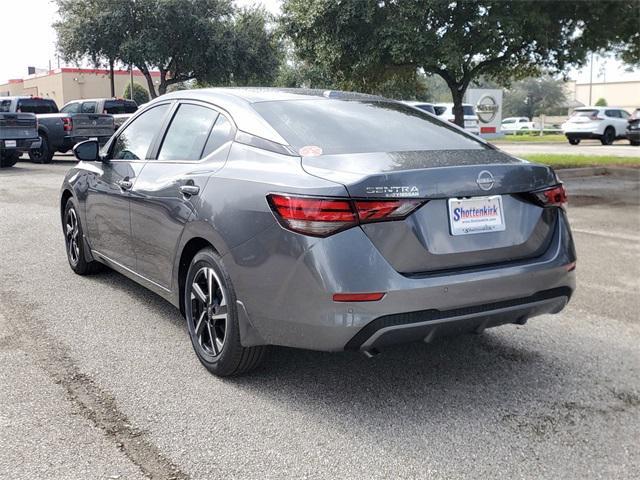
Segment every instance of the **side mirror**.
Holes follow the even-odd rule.
[[[86,140],[75,145],[73,149],[74,154],[77,159],[81,161],[97,161],[99,158],[99,145],[97,140]]]

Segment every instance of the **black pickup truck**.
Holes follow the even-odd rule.
[[[106,114],[71,113],[59,113],[57,105],[52,99],[35,97],[20,96],[16,97],[0,97],[0,112],[17,113],[34,113],[38,121],[38,135],[40,139],[40,147],[32,149],[28,154],[33,161],[40,163],[49,163],[56,152],[66,152],[72,149],[75,144],[88,139],[97,139],[101,145],[107,142],[115,130],[113,116]]]
[[[28,153],[33,149],[40,148],[40,140],[38,136],[38,124],[36,116],[31,113],[8,113],[0,112],[0,168],[10,167],[14,165],[22,153]]]

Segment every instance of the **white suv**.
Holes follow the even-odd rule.
[[[513,133],[519,131],[535,130],[535,124],[526,117],[509,117],[502,120],[501,127],[502,132],[506,134]]]
[[[562,130],[571,145],[575,145],[579,144],[581,139],[599,139],[603,145],[611,145],[617,138],[625,138],[629,115],[630,114],[621,108],[611,107],[583,107],[575,109],[570,117],[562,126]]]
[[[470,133],[477,135],[480,133],[478,116],[477,116],[472,104],[463,104],[464,124],[464,129]],[[453,113],[453,103],[439,103],[434,105],[435,114],[439,117],[452,123],[455,121],[455,117]]]

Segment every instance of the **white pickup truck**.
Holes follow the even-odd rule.
[[[502,120],[501,127],[501,131],[506,134],[517,133],[515,132],[535,130],[535,124],[526,117],[509,117]]]

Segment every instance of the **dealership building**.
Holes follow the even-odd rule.
[[[70,68],[64,67],[40,73],[36,73],[21,79],[12,79],[4,84],[0,84],[0,96],[11,96],[28,95],[54,99],[59,107],[72,100],[91,98],[111,97],[109,70],[102,69]],[[117,97],[121,97],[130,81],[130,72],[126,70],[114,70],[115,93]],[[133,70],[133,81],[148,91],[146,79],[139,70]],[[151,72],[155,83],[159,83],[159,72]]]

